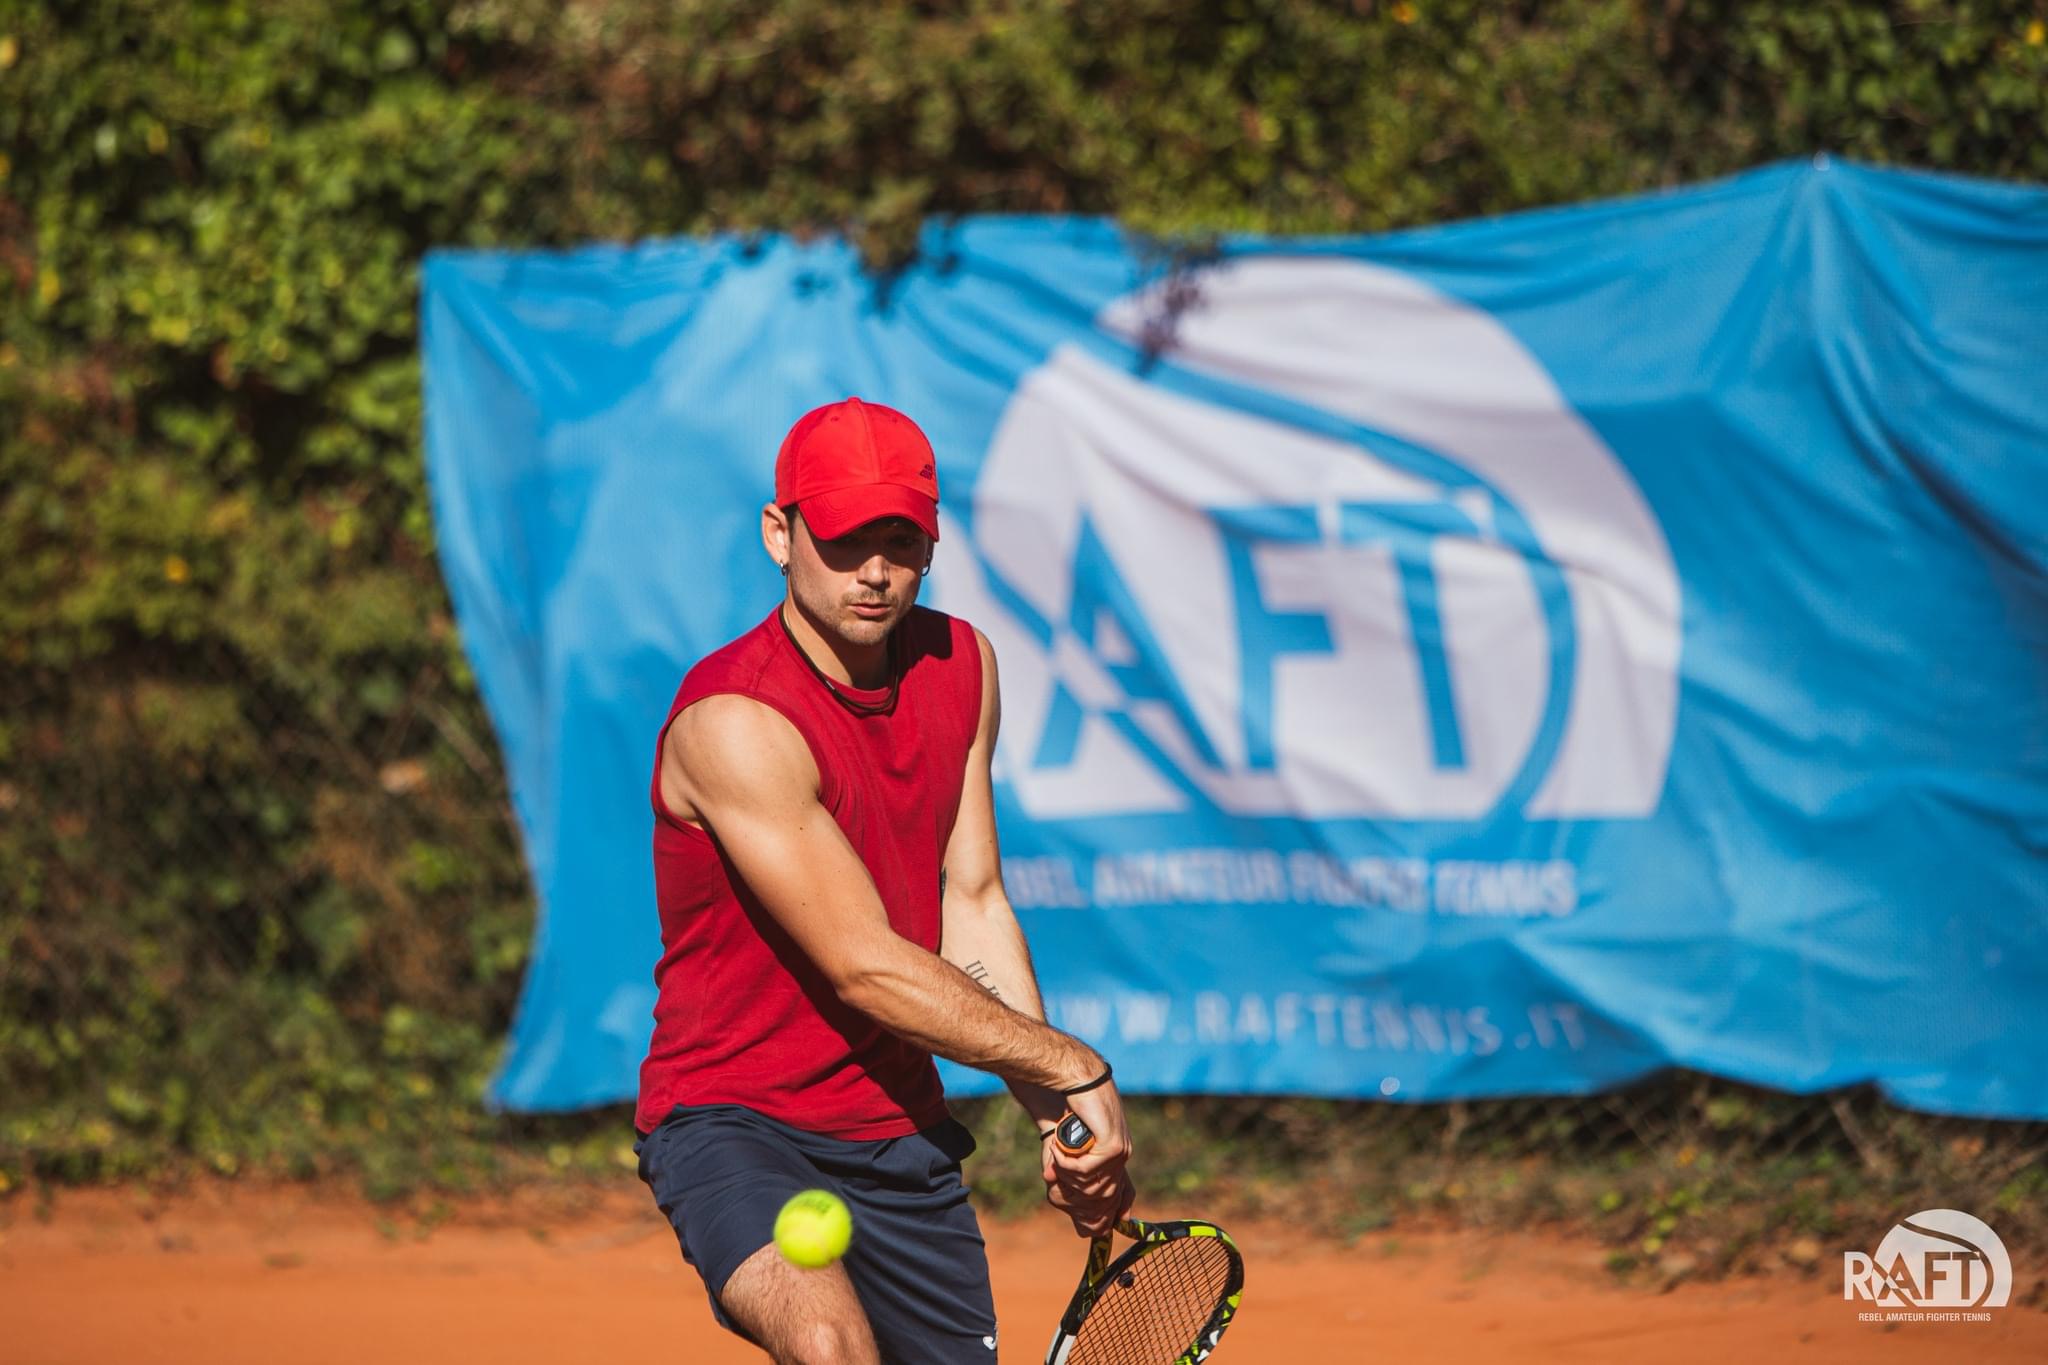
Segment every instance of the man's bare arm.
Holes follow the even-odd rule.
[[[983,664],[983,703],[977,734],[969,753],[958,813],[946,853],[941,955],[1008,1006],[1035,1019],[1045,1018],[1042,1001],[1026,943],[1001,881],[999,844],[994,814],[991,765],[1000,725],[999,683],[993,650],[979,631],[975,633]],[[1065,1101],[1057,1092],[1022,1082],[1010,1081],[1012,1094],[1042,1130],[1058,1120],[1065,1111]]]
[[[991,766],[1000,726],[999,680],[993,648],[976,632],[983,665],[983,707],[975,741],[970,750],[960,803],[946,855],[941,953],[994,995],[1021,1012],[1042,1019],[1044,1010],[1026,942],[1003,887],[993,800]],[[1049,1201],[1072,1217],[1083,1235],[1101,1234],[1127,1209],[1134,1195],[1125,1167],[1130,1155],[1129,1133],[1120,1098],[1113,1081],[1070,1099],[1052,1090],[1010,1079],[1012,1093],[1042,1131],[1051,1127],[1070,1105],[1095,1131],[1102,1164],[1085,1167],[1068,1159],[1047,1143],[1042,1153],[1042,1174],[1049,1185]]]
[[[925,1050],[1019,1083],[1057,1090],[1079,1086],[1102,1071],[1102,1060],[1090,1047],[993,996],[954,965],[896,934],[866,868],[818,797],[818,773],[808,748],[791,723],[770,708],[743,696],[708,697],[685,710],[672,725],[663,749],[662,790],[673,814],[705,825],[767,911],[821,970],[841,1000]]]

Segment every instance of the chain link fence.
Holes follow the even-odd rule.
[[[384,1169],[392,1184],[474,1163],[473,1145],[498,1127],[479,1105],[493,1049],[513,1006],[533,921],[530,895],[491,735],[459,655],[431,566],[421,561],[371,579],[356,571],[261,613],[235,601],[241,589],[170,553],[143,561],[156,586],[197,596],[184,638],[114,640],[89,662],[39,661],[33,640],[0,641],[17,662],[0,673],[0,1153],[0,1180],[100,1178],[192,1159],[225,1173],[253,1166],[310,1175],[335,1168]]]
[[[0,1182],[93,1180],[187,1169],[361,1178],[374,1193],[478,1182],[517,1172],[619,1173],[628,1133],[622,1110],[569,1119],[491,1115],[481,1092],[513,1004],[531,930],[530,896],[491,733],[459,655],[429,564],[403,569],[404,594],[345,592],[281,622],[241,620],[218,599],[190,640],[137,641],[78,671],[40,665],[19,645],[0,683],[0,1136]],[[1961,1207],[1989,1220],[2014,1246],[2048,1245],[2048,1125],[1933,1117],[1897,1109],[1868,1088],[1799,1097],[1676,1072],[1598,1096],[1418,1104],[1255,1097],[1150,1097],[1133,1101],[1133,1123],[1149,1202],[1290,1217],[1336,1236],[1364,1236],[1400,1215],[1502,1225],[1561,1220],[1606,1238],[1621,1266],[1738,1268],[1870,1244],[1894,1218],[1927,1206]],[[1037,1135],[1007,1100],[971,1100],[959,1107],[982,1141],[971,1175],[997,1210],[1036,1202]],[[167,580],[194,569],[151,563]]]
[[[1602,1095],[1410,1104],[1272,1097],[1167,1096],[1134,1101],[1132,1123],[1141,1199],[1152,1209],[1273,1216],[1347,1241],[1374,1235],[1396,1223],[1517,1228],[1548,1224],[1604,1241],[1612,1270],[1658,1278],[1782,1269],[1827,1270],[1844,1250],[1872,1248],[1894,1222],[1924,1208],[1955,1206],[1991,1222],[2015,1254],[2048,1245],[2048,1125],[1938,1117],[1901,1110],[1867,1087],[1809,1096],[1789,1095],[1691,1073],[1672,1072]],[[988,1099],[963,1107],[982,1144],[972,1173],[983,1196],[1000,1209],[1038,1199],[1036,1135],[1007,1102]]]

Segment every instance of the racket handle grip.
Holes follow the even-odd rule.
[[[1095,1142],[1095,1135],[1085,1121],[1069,1109],[1052,1129],[1051,1139],[1062,1152],[1071,1157],[1081,1156],[1091,1149]]]

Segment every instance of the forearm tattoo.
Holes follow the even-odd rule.
[[[1002,999],[1001,993],[991,979],[990,972],[978,958],[966,965],[962,970],[998,1000]]]

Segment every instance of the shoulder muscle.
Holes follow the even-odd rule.
[[[816,764],[805,741],[788,719],[764,703],[738,694],[720,694],[698,700],[680,713],[671,725],[663,747],[662,776],[665,798],[678,814],[713,823],[720,808],[776,806],[791,801],[816,800],[819,779]]]

